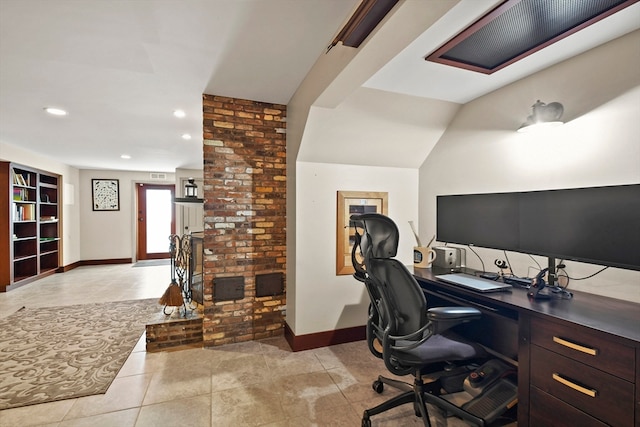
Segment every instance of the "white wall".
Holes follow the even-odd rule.
[[[103,260],[127,258],[136,259],[136,229],[137,223],[136,194],[135,187],[136,183],[164,184],[175,185],[175,175],[166,173],[166,180],[150,180],[150,172],[140,172],[105,170],[88,170],[80,170],[79,183],[81,254],[81,260]],[[95,178],[119,179],[120,211],[92,211],[92,193],[91,182]]]
[[[418,169],[443,134],[462,105],[455,103],[406,95],[367,88],[358,88],[345,98],[341,104],[334,108],[312,107],[309,115],[297,160],[306,162],[353,164],[364,166],[376,166]]]
[[[400,245],[397,258],[409,265],[412,261],[412,249],[415,242],[408,221],[418,222],[418,169],[408,169],[297,162],[297,174],[296,215],[298,219],[296,234],[297,247],[295,258],[288,260],[296,264],[296,277],[287,277],[287,289],[295,285],[295,298],[288,294],[287,301],[287,324],[297,336],[306,334],[365,325],[369,300],[363,285],[350,275],[336,276],[336,245],[337,191],[371,191],[388,193],[389,213],[400,229]]]
[[[63,257],[62,262],[63,266],[67,266],[80,260],[80,252],[79,175],[78,169],[55,161],[31,151],[25,150],[15,146],[0,142],[0,159],[17,163],[27,166],[57,174],[62,176],[62,184],[59,190],[62,196],[62,247]]]
[[[484,192],[520,191],[640,183],[640,49],[640,30],[468,103],[460,111],[420,169],[420,235],[424,240],[435,226],[435,195]],[[570,289],[583,291],[640,302],[640,273],[617,269],[609,269],[590,280],[570,282]],[[538,99],[547,102],[559,101],[565,106],[565,125],[542,134],[522,134],[515,131],[530,112],[530,106]],[[583,277],[598,271],[599,266],[569,262],[567,271],[571,277]],[[534,263],[527,255],[511,254],[510,258],[518,275],[525,276]],[[486,265],[492,266],[495,258],[505,259],[500,251],[478,249]],[[480,269],[480,263],[472,253],[467,252],[467,260],[471,267]],[[547,260],[537,258],[544,267]]]
[[[299,188],[297,175],[299,150],[306,131],[307,121],[311,107],[333,108],[337,106],[350,94],[359,88],[386,63],[456,4],[459,0],[447,0],[435,2],[425,2],[419,1],[401,2],[385,19],[358,49],[349,48],[338,44],[327,53],[320,56],[288,104],[287,113],[287,297],[288,306],[287,322],[296,334],[311,331],[331,330],[342,326],[344,322],[338,322],[339,326],[324,327],[331,322],[322,322],[322,325],[312,326],[317,319],[309,316],[300,310],[296,310],[295,301],[300,300],[296,283],[297,277],[306,276],[304,271],[297,271],[298,247],[306,243],[297,240],[299,226],[307,223],[306,219],[298,217],[298,205],[307,203],[309,188]],[[337,185],[330,191],[344,189],[344,185]],[[304,293],[307,285],[302,282],[300,290]],[[330,220],[335,221],[335,211],[331,211]],[[313,144],[322,144],[322,140],[308,141]],[[336,271],[332,263],[328,271]],[[345,166],[333,166],[342,171]],[[296,199],[301,195],[305,196],[303,201]],[[317,159],[305,159],[310,162],[317,162]],[[364,317],[357,325],[365,324]],[[353,130],[356,135],[363,128]],[[341,307],[342,301],[338,300],[337,305]],[[302,317],[296,321],[298,312]],[[302,332],[296,330],[297,325]],[[377,183],[377,177],[372,179]]]

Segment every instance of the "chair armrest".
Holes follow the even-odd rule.
[[[427,310],[427,317],[433,324],[434,334],[439,334],[457,325],[479,319],[481,317],[481,313],[478,309],[470,307],[435,307]]]
[[[428,309],[427,314],[428,318],[433,321],[448,320],[461,319],[474,318],[478,318],[481,316],[481,312],[478,309],[470,307],[460,307],[454,306],[452,307],[436,307]]]

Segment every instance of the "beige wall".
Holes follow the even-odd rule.
[[[337,191],[367,191],[388,192],[389,214],[396,222],[400,231],[400,245],[397,258],[409,265],[412,261],[412,249],[415,243],[408,221],[417,223],[418,209],[417,185],[418,169],[376,167],[298,162],[297,167],[298,192],[296,209],[298,221],[296,234],[297,248],[293,261],[296,265],[297,276],[293,282],[297,285],[295,300],[288,294],[287,303],[287,323],[296,335],[306,334],[363,325],[366,321],[369,300],[364,287],[350,275],[336,275],[336,239]]]
[[[298,227],[307,223],[307,219],[298,217],[299,207],[312,203],[314,199],[312,188],[306,186],[300,187],[297,174],[301,168],[298,164],[301,144],[321,144],[325,141],[305,136],[312,106],[322,109],[332,109],[338,106],[364,83],[386,63],[456,4],[459,0],[445,0],[427,3],[420,1],[401,2],[385,19],[357,50],[338,44],[327,53],[320,56],[288,104],[287,109],[287,323],[296,334],[309,333],[364,324],[366,318],[360,302],[352,313],[358,313],[358,321],[354,321],[353,314],[345,317],[333,316],[320,322],[314,314],[317,310],[305,311],[306,306],[297,308],[296,301],[302,301],[310,295],[308,291],[316,287],[316,283],[308,283],[310,275],[298,270],[301,257],[299,251],[307,252],[308,248],[300,249],[300,245],[307,245],[306,241],[299,238]],[[321,286],[317,286],[320,297],[318,301],[306,303],[314,306],[331,305],[334,313],[339,312],[354,300],[350,296],[344,300],[332,290],[328,291]],[[337,174],[347,169],[360,171],[363,179],[371,178],[371,184],[393,180],[394,174],[375,175],[372,168],[325,164]],[[338,190],[347,188],[351,182],[344,177],[353,175],[329,175],[335,182],[320,183],[320,190],[334,194]],[[371,130],[365,125],[344,129],[355,135],[364,135]],[[324,224],[336,224],[333,211],[329,216],[318,218]],[[408,184],[401,192],[413,198],[411,203],[417,203],[417,198],[406,188],[412,188],[413,184]],[[329,283],[345,283],[347,279],[341,278],[336,282],[334,274]],[[359,139],[348,143],[364,144],[365,140]],[[305,162],[317,162],[317,159],[305,158]],[[396,136],[402,139],[402,130]],[[329,272],[335,271],[332,263]]]
[[[435,226],[435,196],[441,194],[519,191],[640,183],[640,72],[640,30],[468,103],[460,111],[420,169],[420,234],[424,240]],[[589,280],[571,282],[569,288],[640,302],[640,273],[611,268]],[[564,103],[566,124],[543,134],[522,134],[515,131],[530,112],[530,106],[538,99],[547,102],[557,101]],[[511,253],[510,258],[518,275],[531,275],[530,266],[536,265],[527,255]],[[602,267],[587,264],[567,262],[570,277],[582,277],[594,273]],[[477,249],[486,264],[492,265],[495,258],[505,259],[501,251]],[[467,260],[471,267],[480,268],[480,262],[468,251]],[[546,260],[537,258],[544,265]]]
[[[150,180],[150,172],[140,172],[105,170],[80,170],[79,181],[80,224],[81,246],[81,260],[102,260],[127,258],[136,259],[136,228],[137,224],[135,183],[170,184],[176,183],[174,174],[166,173],[166,180]],[[95,178],[104,178],[119,179],[120,201],[120,211],[93,211],[91,203],[92,197],[91,181]]]
[[[10,161],[61,175],[63,183],[62,190],[63,265],[68,266],[80,261],[131,258],[135,260],[136,254],[136,232],[135,183],[175,184],[175,174],[167,173],[165,181],[150,180],[150,172],[113,171],[97,170],[81,170],[55,161],[49,158],[15,146],[0,142],[0,160]],[[110,212],[93,212],[91,204],[91,178],[116,178],[120,180],[120,211]],[[202,174],[201,171],[185,171],[190,175]]]
[[[68,266],[80,261],[128,258],[136,259],[136,234],[135,183],[175,184],[175,175],[167,173],[164,181],[151,180],[149,172],[112,171],[98,170],[80,170],[18,147],[0,142],[0,159],[17,163],[62,175],[63,184],[62,191],[63,265]],[[116,178],[120,180],[120,211],[110,212],[93,212],[91,204],[91,178]]]

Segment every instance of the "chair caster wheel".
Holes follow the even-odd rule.
[[[384,388],[384,383],[380,381],[377,380],[373,382],[372,386],[373,390],[377,393],[380,394],[383,392]]]

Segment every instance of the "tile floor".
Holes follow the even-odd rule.
[[[395,393],[391,388],[379,395],[371,389],[372,380],[385,371],[383,363],[371,355],[364,341],[293,353],[283,337],[206,349],[198,348],[156,353],[145,353],[144,334],[106,394],[48,403],[0,411],[0,427],[32,426],[69,427],[93,427],[234,426],[302,427],[307,426],[360,426],[361,411],[391,397]],[[37,307],[160,297],[169,282],[169,266],[135,267],[128,265],[81,267],[62,274],[56,274],[0,295],[0,317],[7,316],[23,306]],[[422,426],[421,419],[414,417],[412,406],[407,405],[371,418],[373,426]],[[432,417],[433,426],[467,426],[460,419]]]

